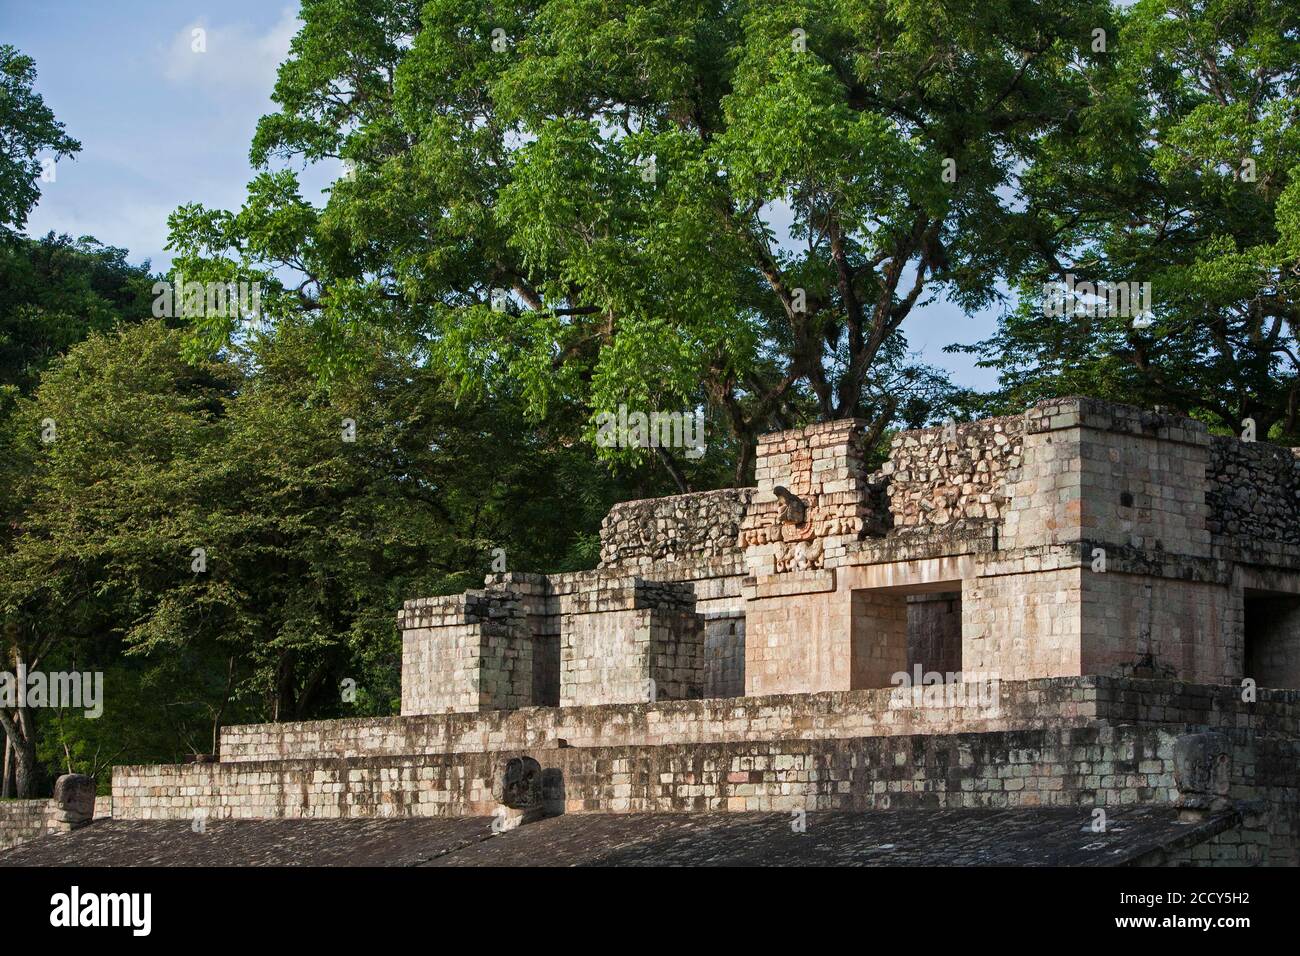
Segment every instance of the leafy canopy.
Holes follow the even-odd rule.
[[[316,365],[332,372],[370,349],[377,335],[398,336],[449,371],[462,391],[490,392],[506,380],[520,383],[527,410],[538,416],[557,402],[575,403],[592,416],[619,406],[667,411],[705,406],[737,446],[736,479],[744,480],[755,434],[814,417],[867,416],[881,433],[903,405],[938,407],[935,373],[911,363],[901,327],[914,308],[940,292],[972,308],[995,297],[1000,237],[1015,214],[1000,197],[1051,125],[1081,105],[1089,92],[1081,64],[1093,27],[1110,23],[1106,3],[1020,0],[944,3],[826,0],[725,3],[707,0],[550,0],[484,5],[466,0],[309,0],[274,93],[280,110],[260,120],[250,155],[265,168],[235,213],[185,205],[171,217],[171,246],[187,279],[259,276],[276,286],[264,302],[271,320],[305,314],[321,346]],[[287,162],[348,164],[321,207],[306,200]],[[203,348],[220,347],[239,332],[233,319],[210,315],[197,322]]]
[[[1085,393],[1146,405],[1165,404],[1232,431],[1254,417],[1260,434],[1300,444],[1300,312],[1300,7],[1289,0],[1142,0],[1123,16],[1113,51],[1092,73],[1095,95],[1073,122],[1051,132],[1024,178],[1028,211],[1008,262],[1020,278],[1021,308],[1007,317],[994,338],[974,348],[1002,372],[1002,403],[1012,409],[1053,394]],[[1151,282],[1155,323],[1144,329],[1128,316],[1043,315],[1042,284],[1069,274],[1094,281]]]

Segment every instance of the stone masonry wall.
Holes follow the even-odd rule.
[[[459,595],[407,601],[398,617],[403,639],[402,676],[402,710],[404,714],[509,709],[533,704],[532,638],[527,623],[527,615],[518,592],[497,589],[469,591]]]
[[[560,644],[558,616],[554,612],[549,580],[546,575],[517,572],[489,573],[484,580],[486,590],[500,594],[503,601],[509,602],[516,597],[523,613],[532,647],[532,690],[529,704],[536,706],[558,706],[560,678]]]
[[[737,553],[740,526],[754,493],[753,488],[731,488],[719,490],[615,504],[601,524],[601,568],[617,570],[622,573],[652,569],[663,570],[664,565]]]
[[[1096,722],[1169,724],[1239,728],[1295,737],[1300,734],[1300,691],[1260,688],[1256,702],[1243,703],[1239,687],[1195,685],[1176,681],[1089,676],[1020,682],[1003,680],[998,686],[995,707],[956,698],[917,707],[893,697],[893,688],[841,692],[597,706],[233,726],[222,729],[222,763],[241,763],[288,759],[336,760],[356,757],[537,748],[562,740],[574,748],[761,740],[783,733],[813,739],[1033,729]]]
[[[796,740],[530,751],[551,775],[553,795],[561,798],[566,812],[731,811],[1060,806],[1114,806],[1131,803],[1171,803],[1175,798],[1171,751],[1174,734],[1158,728],[1122,726],[934,736]],[[491,784],[506,753],[356,758],[344,764],[296,761],[116,768],[113,787],[118,819],[188,819],[201,810],[210,819],[489,815],[497,808]]]
[[[1139,677],[1173,677],[1194,682],[1220,684],[1238,683],[1243,675],[1240,625],[1229,588],[1213,583],[1109,572],[1082,571],[1082,671],[1089,673],[1129,674]]]
[[[703,624],[703,697],[737,696],[744,691],[744,601],[740,590],[744,576],[740,551],[734,551],[728,555],[678,561],[663,566],[654,572],[653,581],[687,586],[693,591],[695,612]],[[550,576],[549,621],[557,640],[557,655],[563,608],[567,596],[605,587],[625,576],[611,570],[597,570]]]
[[[606,703],[629,703],[643,700],[700,698],[703,692],[704,646],[702,622],[695,612],[694,590],[687,584],[648,582],[640,578],[592,577],[587,588],[562,597],[560,706]]]
[[[36,838],[46,833],[48,800],[8,800],[0,801],[0,852]]]
[[[1174,752],[1182,729],[1120,724],[990,733],[583,748],[545,748],[528,751],[542,766],[543,798],[555,812],[715,812],[1053,807],[1108,808],[1140,804],[1173,805],[1178,799]],[[499,806],[493,786],[511,752],[364,757],[343,761],[278,761],[116,768],[112,784],[118,819],[212,819],[488,816]],[[1234,730],[1224,734],[1231,749],[1230,797],[1250,805],[1245,827],[1254,833],[1262,863],[1297,863],[1297,743]]]
[[[1161,550],[1175,554],[1204,556],[1209,554],[1208,510],[1204,502],[1209,439],[1204,425],[1189,419],[1085,399],[1063,399],[1039,403],[1026,412],[1022,466],[1008,475],[1007,493],[1010,498],[1000,542],[1004,548],[1035,547],[1083,540],[1109,545]]]
[[[872,618],[854,614],[849,597],[803,577],[829,571],[957,553],[979,554],[978,566],[963,573],[963,665],[997,671],[1005,680],[1085,672],[1164,674],[1205,681],[1238,679],[1243,665],[1240,597],[1226,559],[1262,567],[1300,565],[1300,459],[1289,449],[1209,437],[1205,425],[1179,416],[1076,397],[1040,402],[1021,415],[899,434],[881,471],[865,473],[861,421],[830,422],[760,437],[754,487],[624,503],[611,509],[602,528],[602,566],[595,571],[553,576],[500,575],[488,585],[516,591],[531,642],[530,689],[520,695],[513,685],[525,659],[523,634],[489,615],[481,626],[498,629],[442,633],[449,652],[435,654],[433,630],[423,629],[406,640],[404,711],[560,703],[562,641],[571,649],[570,683],[581,683],[577,672],[623,647],[622,638],[561,610],[572,595],[608,588],[604,580],[626,576],[691,585],[704,626],[701,694],[716,695],[850,688],[879,678],[864,662],[885,651],[870,639]],[[1131,553],[1126,572],[1094,580],[1087,565],[1096,551]],[[1068,565],[1032,561],[1035,552],[1052,547],[1079,548],[1081,557]],[[1279,644],[1271,649],[1270,680],[1286,673]],[[757,575],[753,601],[745,600],[745,573]],[[566,620],[584,630],[582,638],[560,635]],[[464,687],[475,680],[463,668],[478,668],[478,697]],[[901,569],[895,587],[912,584]]]
[[[850,594],[838,590],[835,569],[798,571],[757,577],[747,589],[744,680],[747,696],[853,689],[853,609]]]
[[[880,499],[867,475],[861,446],[863,422],[843,419],[759,437],[756,455],[756,491],[741,526],[740,541],[745,553],[746,568],[754,575],[815,570],[830,566],[842,559],[848,546],[866,534],[883,533],[885,515]]]
[[[1258,442],[1250,443],[1233,438],[1214,436],[1210,441],[1209,486],[1206,494],[1210,511],[1209,527],[1212,533],[1236,540],[1261,540],[1300,545],[1300,449],[1291,449]]]
[[[1005,483],[1008,472],[1021,466],[1023,415],[981,420],[952,427],[940,427],[902,432],[892,440],[889,458],[880,471],[888,480],[887,492],[891,522],[895,529],[944,526],[961,519],[1000,520],[1005,499]]]
[[[1013,681],[1081,673],[1081,607],[1084,570],[1076,567],[1024,570],[1023,565],[1011,564],[990,569],[988,574],[963,582],[962,603],[962,670],[996,674],[1000,679]]]

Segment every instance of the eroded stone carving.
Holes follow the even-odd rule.
[[[1208,813],[1221,811],[1231,806],[1228,796],[1231,784],[1231,744],[1224,735],[1209,732],[1180,736],[1175,740],[1173,753],[1175,781],[1179,791],[1178,805],[1181,818],[1197,819]]]
[[[508,759],[497,774],[494,782],[493,795],[495,800],[507,808],[527,811],[541,808],[543,799],[542,769],[538,761],[528,756],[519,756]]]
[[[91,822],[94,815],[95,795],[95,784],[93,778],[80,774],[66,774],[59,777],[55,783],[54,794],[49,806],[48,827],[53,832],[66,832],[77,829]]]
[[[808,508],[803,500],[782,486],[777,486],[772,490],[779,500],[777,519],[780,523],[785,524],[804,525]]]

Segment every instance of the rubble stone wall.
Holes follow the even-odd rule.
[[[1248,443],[1235,438],[1215,436],[1211,439],[1207,496],[1210,511],[1209,526],[1211,532],[1233,540],[1261,540],[1300,545],[1300,450],[1276,446],[1260,442]]]
[[[889,458],[880,471],[886,477],[890,524],[895,528],[940,527],[961,519],[998,520],[1002,517],[1007,474],[1021,464],[1024,416],[1008,416],[949,426],[902,432],[892,440]]]
[[[754,488],[731,488],[712,491],[620,503],[612,508],[602,523],[600,568],[627,573],[652,569],[659,571],[666,565],[713,557],[723,557],[737,553],[740,526],[754,493]]]

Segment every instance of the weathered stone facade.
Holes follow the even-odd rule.
[[[603,524],[600,568],[568,575],[490,575],[481,591],[408,601],[399,617],[404,644],[401,718],[225,728],[218,765],[117,768],[114,804],[126,819],[166,819],[201,811],[221,817],[456,816],[500,809],[501,766],[540,766],[543,802],[555,812],[671,812],[1150,805],[1200,812],[1177,762],[1197,750],[1187,737],[1213,733],[1224,758],[1222,792],[1211,803],[1213,846],[1181,847],[1164,862],[1300,861],[1300,690],[1300,646],[1300,460],[1293,451],[1214,437],[1190,419],[1083,399],[1040,402],[1021,415],[899,434],[882,468],[867,470],[861,422],[842,420],[762,437],[757,449],[756,486],[617,505]]]
[[[583,595],[620,593],[619,578],[681,584],[694,590],[696,606],[650,627],[662,646],[693,646],[702,633],[700,677],[665,683],[668,696],[766,694],[885,686],[899,670],[987,671],[1009,680],[1088,674],[1129,674],[1221,683],[1251,678],[1261,685],[1296,686],[1300,631],[1300,461],[1291,450],[1209,436],[1205,426],[1190,419],[1082,399],[1042,402],[1021,415],[902,433],[892,440],[888,461],[869,474],[864,465],[861,422],[841,421],[765,436],[759,441],[755,487],[626,503],[612,509],[602,528],[602,567],[578,575],[492,575],[486,592],[408,603],[401,619],[406,637],[404,714],[520,706],[633,701],[632,688],[653,679],[646,664],[620,666],[615,657],[640,654],[630,619],[593,617],[565,609],[591,603]],[[944,610],[952,629],[942,644],[917,638],[919,596],[935,592],[957,595]]]
[[[601,526],[601,567],[632,571],[638,569],[662,569],[667,564],[697,562],[701,559],[734,554],[741,523],[753,498],[753,489],[731,489],[628,502],[613,506]]]
[[[646,582],[636,577],[628,579],[599,579],[588,581],[588,587],[565,595],[562,600],[560,705],[573,706],[595,703],[632,703],[644,700],[700,698],[703,691],[703,627],[694,609],[694,593],[688,584]]]
[[[1019,416],[984,420],[965,425],[953,425],[904,433],[892,440],[889,459],[880,471],[886,480],[891,527],[906,528],[942,527],[960,520],[1000,520],[1006,500],[1005,489],[1008,471],[1020,467],[1025,418]]]

